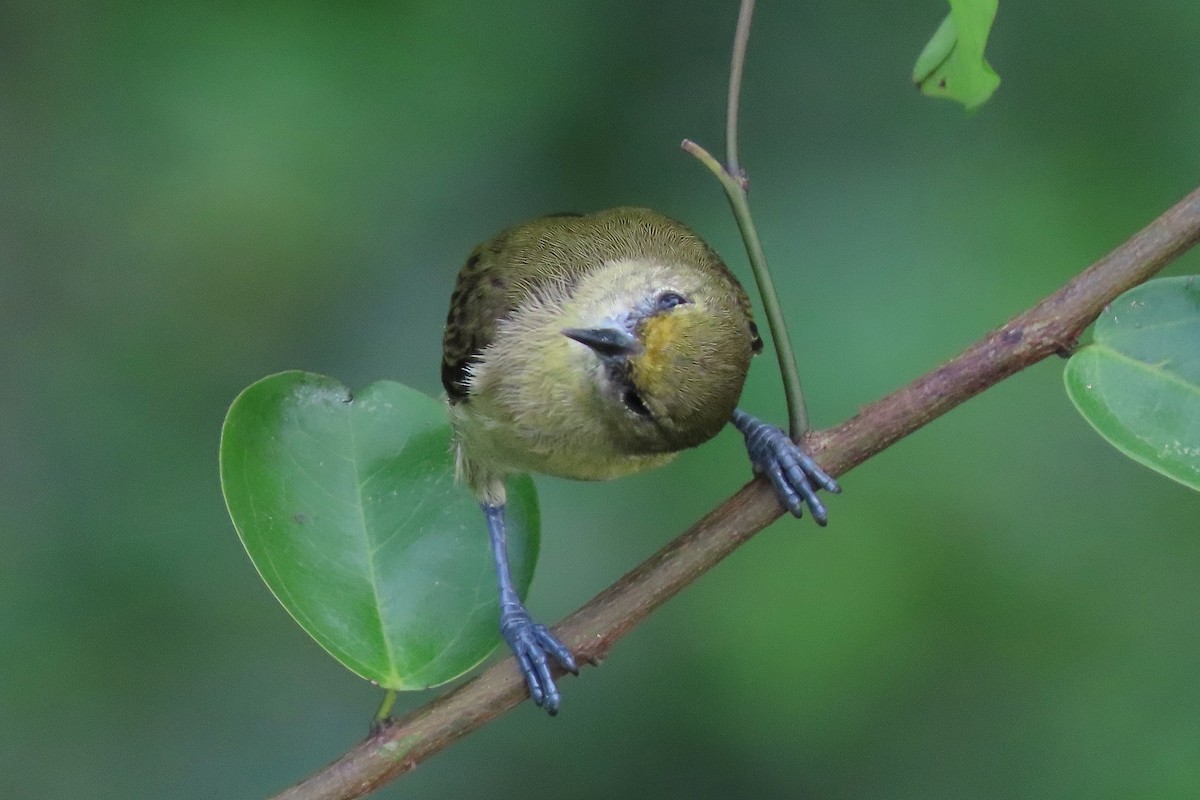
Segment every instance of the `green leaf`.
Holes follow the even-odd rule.
[[[1107,440],[1130,458],[1200,491],[1200,280],[1195,276],[1155,280],[1132,289],[1113,302],[1096,321],[1093,343],[1075,353],[1066,365],[1065,380],[1068,394],[1082,415]]]
[[[949,0],[950,13],[942,22],[919,56],[914,67],[913,80],[924,94],[958,101],[968,109],[973,109],[983,104],[999,86],[1000,78],[984,58],[986,43],[998,6],[998,0]]]
[[[221,478],[227,505],[244,547],[267,585],[291,615],[326,650],[358,675],[393,690],[424,688],[449,681],[482,661],[498,644],[498,603],[489,542],[482,513],[468,491],[454,484],[449,428],[443,403],[394,382],[376,382],[355,396],[334,379],[305,372],[286,372],[259,380],[240,394],[227,413],[221,440]],[[538,545],[538,511],[532,481],[526,477],[509,482],[508,545],[518,590],[524,595],[532,576]]]

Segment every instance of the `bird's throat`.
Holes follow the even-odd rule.
[[[630,359],[631,376],[635,385],[652,394],[662,389],[673,360],[670,356],[670,351],[677,340],[681,331],[680,321],[677,315],[667,314],[650,317],[641,325],[642,352]]]

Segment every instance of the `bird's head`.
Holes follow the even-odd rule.
[[[574,358],[587,369],[593,388],[594,409],[615,441],[630,453],[668,452],[694,446],[712,437],[727,423],[738,400],[758,339],[742,289],[724,273],[686,265],[617,261],[585,278],[575,291],[566,316],[573,324],[560,331],[580,348]]]

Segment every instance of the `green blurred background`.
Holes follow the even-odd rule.
[[[693,224],[749,280],[735,229],[715,180],[677,148],[685,136],[719,150],[735,1],[673,2],[99,3],[23,1],[0,5],[0,798],[250,798],[268,795],[320,767],[363,736],[380,694],[335,663],[300,631],[260,582],[227,519],[216,475],[218,432],[228,402],[257,377],[292,367],[327,373],[354,387],[389,377],[437,394],[441,325],[454,274],[471,246],[503,226],[543,212],[645,203]],[[1057,360],[1022,373],[845,476],[829,529],[780,521],[633,633],[601,668],[564,682],[565,711],[554,721],[527,704],[378,793],[378,797],[657,798],[1200,797],[1200,497],[1110,450],[1068,405]],[[1192,0],[1002,1],[989,55],[1005,83],[977,115],[919,96],[907,80],[914,59],[944,13],[944,2],[763,2],[750,45],[741,136],[758,221],[790,318],[814,421],[826,426],[925,371],[1065,281],[1200,183],[1200,6]],[[748,472],[737,435],[730,432],[661,471],[604,485],[541,479],[545,545],[530,605],[543,620],[560,619],[742,484]],[[743,402],[754,413],[784,419],[778,379],[770,355],[757,361]],[[1194,253],[1170,272],[1200,272]]]

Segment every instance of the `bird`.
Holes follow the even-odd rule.
[[[827,511],[816,491],[841,492],[837,483],[779,428],[752,416],[737,406],[751,359],[763,346],[746,292],[718,254],[686,225],[648,208],[618,207],[587,214],[557,213],[509,227],[473,249],[457,277],[444,330],[441,378],[447,397],[457,478],[471,489],[486,520],[499,589],[499,633],[513,652],[533,701],[554,716],[562,700],[553,676],[553,664],[577,675],[574,654],[545,626],[534,622],[515,590],[509,567],[505,522],[506,480],[516,474],[533,472],[580,480],[605,480],[663,465],[683,450],[705,443],[730,423],[743,434],[753,471],[766,475],[786,509],[799,518],[806,506],[818,524],[826,525]]]

